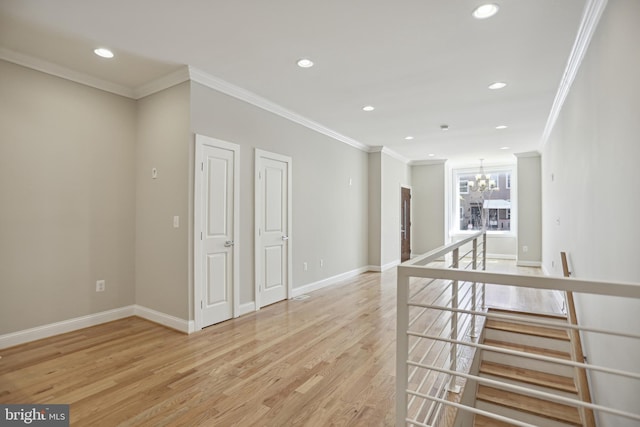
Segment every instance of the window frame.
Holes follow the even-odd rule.
[[[466,175],[476,175],[479,171],[479,165],[468,167],[454,167],[450,168],[450,184],[447,189],[448,195],[450,202],[447,214],[449,224],[448,227],[448,233],[451,238],[457,235],[469,235],[477,232],[478,230],[462,229],[461,224],[463,207],[460,202],[460,195],[466,193],[460,193],[460,177]],[[512,204],[508,211],[509,221],[509,230],[503,230],[499,229],[495,230],[487,229],[487,234],[496,237],[516,237],[517,199],[516,188],[514,184],[516,178],[516,165],[508,163],[499,164],[484,166],[484,172],[496,177],[496,182],[500,187],[500,175],[505,175],[505,188],[510,191],[509,199]],[[462,181],[469,181],[467,178]]]

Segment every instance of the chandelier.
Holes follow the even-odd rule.
[[[485,159],[480,159],[480,168],[479,173],[475,175],[475,181],[469,181],[468,184],[469,188],[475,191],[482,193],[486,191],[490,192],[499,190],[495,180],[491,178],[491,174],[486,174],[483,167],[483,160]]]

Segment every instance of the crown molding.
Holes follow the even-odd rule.
[[[45,73],[81,84],[130,98],[134,98],[134,92],[131,88],[88,75],[56,64],[48,61],[37,58],[2,47],[0,47],[0,59]]]
[[[135,100],[151,95],[160,91],[184,82],[190,80],[189,69],[187,66],[182,66],[177,70],[141,86],[139,86],[133,90],[133,96]]]
[[[447,161],[447,159],[436,159],[430,160],[426,159],[428,160],[416,160],[409,162],[410,166],[423,166],[436,165],[445,164]]]
[[[369,152],[369,146],[332,130],[316,122],[272,102],[256,94],[241,88],[196,68],[189,66],[189,75],[191,80],[212,89],[248,103],[294,122],[320,133],[347,144],[362,151]]]
[[[515,157],[520,158],[525,158],[540,157],[541,155],[542,154],[538,151],[528,151],[530,152],[514,153],[514,155]]]
[[[607,4],[607,0],[587,0],[578,32],[557,92],[548,118],[542,135],[540,147],[542,149],[547,142],[554,127],[573,82],[578,72],[583,59],[588,49],[590,41],[596,30],[597,26]]]
[[[407,158],[398,153],[391,149],[385,146],[372,146],[368,148],[367,152],[371,153],[375,153],[379,152],[387,155],[406,164],[410,164],[410,159]]]

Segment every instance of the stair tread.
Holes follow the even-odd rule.
[[[570,353],[556,350],[541,348],[540,347],[528,346],[520,344],[510,343],[502,341],[487,339],[485,339],[483,344],[491,346],[524,352],[534,354],[557,358],[567,360],[571,360],[571,356]],[[487,351],[492,351],[490,350],[484,350]]]
[[[541,326],[493,319],[488,319],[485,325],[486,328],[528,335],[548,338],[566,341],[569,341],[569,335],[566,330],[549,327],[545,327]]]
[[[577,393],[577,391],[573,378],[564,376],[556,375],[539,371],[487,361],[483,361],[480,366],[480,373],[518,381],[534,385],[541,386],[571,393]]]
[[[512,427],[515,425],[508,423],[504,422],[488,417],[479,414],[475,416],[474,423],[474,427]]]
[[[539,317],[549,319],[553,319],[567,321],[567,316],[565,315],[549,313],[540,313],[521,311],[495,307],[489,307],[487,312],[501,314],[514,315],[518,316],[519,315],[525,317]]]
[[[579,412],[577,408],[570,406],[509,391],[499,389],[482,385],[478,385],[477,399],[490,403],[554,420],[578,426],[582,425]]]

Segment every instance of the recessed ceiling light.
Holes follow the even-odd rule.
[[[496,14],[499,9],[498,5],[494,4],[485,4],[478,7],[474,10],[472,14],[474,18],[479,19],[485,19],[490,17]]]
[[[302,68],[309,68],[313,66],[315,64],[310,59],[306,58],[302,58],[297,61],[297,65]]]
[[[403,139],[408,140],[412,140],[415,138],[412,136],[407,136]]]
[[[502,130],[508,128],[508,126],[504,125],[500,125],[496,126],[497,131],[498,130]]]
[[[362,110],[368,112],[375,110],[375,107],[371,106],[372,105],[369,105],[362,107]]]
[[[440,127],[441,130],[443,131],[447,131],[449,130],[449,126],[446,124],[442,124]]]
[[[436,155],[433,153],[429,153],[428,155],[429,157],[433,157]]]
[[[499,149],[503,150],[507,150],[511,148],[507,146],[502,147]]]
[[[494,90],[501,89],[507,86],[507,84],[503,82],[494,82],[488,86],[489,89]]]
[[[94,51],[95,54],[101,57],[109,59],[114,57],[114,55],[112,51],[108,49],[104,48],[96,48]]]

